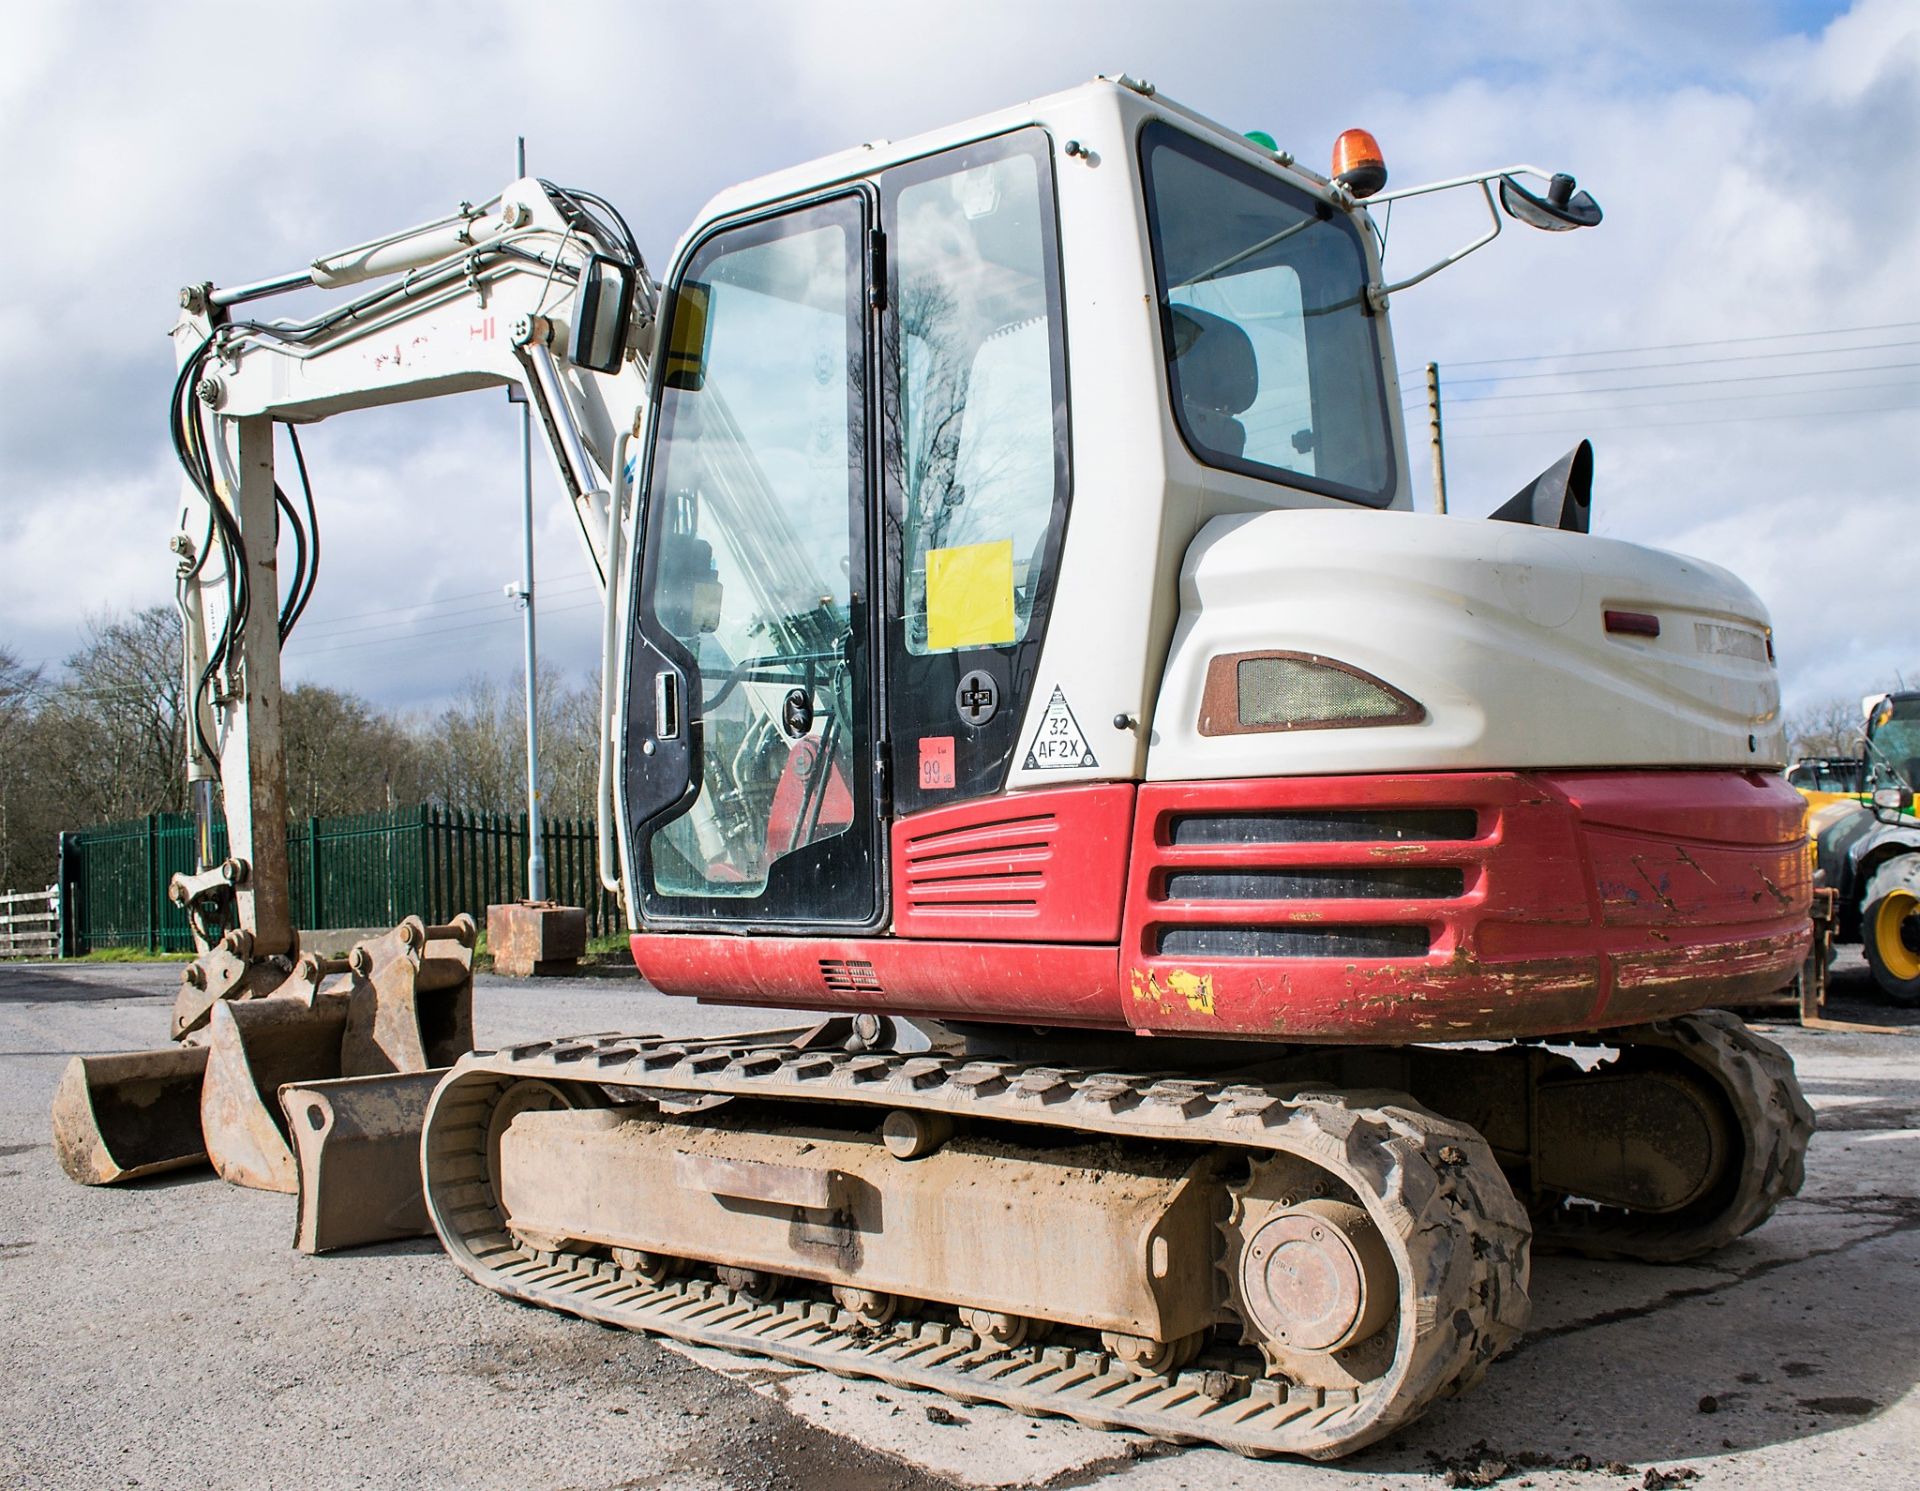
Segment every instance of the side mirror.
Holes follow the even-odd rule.
[[[1561,231],[1597,225],[1602,219],[1602,210],[1588,192],[1575,190],[1576,182],[1572,176],[1561,173],[1552,176],[1545,197],[1538,195],[1521,186],[1511,177],[1500,178],[1500,197],[1502,206],[1510,216],[1532,227],[1550,231]]]
[[[673,291],[665,333],[664,356],[660,359],[663,387],[697,393],[704,387],[704,367],[709,337],[711,292],[708,286],[692,281],[685,281]]]
[[[589,257],[581,272],[574,299],[567,357],[574,366],[605,375],[617,372],[626,350],[626,340],[636,292],[636,274],[632,265],[597,254]]]
[[[1912,790],[1904,786],[1889,786],[1875,789],[1872,794],[1871,803],[1876,816],[1889,815],[1897,817],[1906,812],[1912,807],[1914,799]]]

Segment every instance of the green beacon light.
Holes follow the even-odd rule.
[[[1278,153],[1277,143],[1273,136],[1262,130],[1254,130],[1245,133],[1244,138],[1272,153]]]

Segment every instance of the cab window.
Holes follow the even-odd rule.
[[[1142,159],[1170,393],[1177,427],[1194,456],[1210,465],[1376,506],[1390,502],[1396,481],[1376,324],[1364,299],[1369,272],[1361,238],[1353,219],[1286,181],[1166,125],[1154,123],[1142,133]]]

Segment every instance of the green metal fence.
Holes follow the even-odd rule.
[[[294,923],[305,928],[386,927],[411,914],[442,923],[464,910],[483,924],[487,905],[521,899],[526,891],[527,823],[524,815],[469,813],[424,805],[369,814],[300,820],[289,825],[290,898]],[[192,950],[186,914],[166,897],[171,876],[194,869],[194,828],[190,814],[155,814],[61,835],[61,951],[68,957],[114,946],[169,952]],[[549,897],[587,910],[590,936],[606,935],[621,928],[617,900],[598,885],[596,826],[591,818],[543,822]],[[216,825],[214,854],[225,858],[227,839],[224,823]]]

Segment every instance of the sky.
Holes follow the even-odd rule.
[[[177,288],[254,280],[499,190],[520,133],[534,173],[595,190],[623,208],[656,272],[709,197],[730,184],[872,139],[904,137],[1116,71],[1150,79],[1169,96],[1320,163],[1341,129],[1361,124],[1380,139],[1396,187],[1521,160],[1574,173],[1606,209],[1599,230],[1550,236],[1515,228],[1473,258],[1393,300],[1419,505],[1428,502],[1420,369],[1442,365],[1452,510],[1481,515],[1590,433],[1597,448],[1594,531],[1714,559],[1745,577],[1772,609],[1788,709],[1920,680],[1920,589],[1910,583],[1920,500],[1920,4],[1912,0],[1697,0],[1693,3],[1208,3],[731,3],[726,6],[492,3],[11,5],[0,67],[0,135],[9,223],[0,240],[0,488],[0,645],[56,673],[92,618],[169,601],[180,480],[165,435]],[[286,653],[286,678],[345,688],[402,711],[433,709],[474,673],[508,674],[520,663],[519,615],[501,591],[519,568],[518,412],[496,391],[334,419],[304,433],[326,550],[318,590]],[[598,661],[598,601],[573,522],[542,457],[535,466],[542,658],[578,680]],[[1389,276],[1478,231],[1474,203],[1432,201],[1391,225]]]

